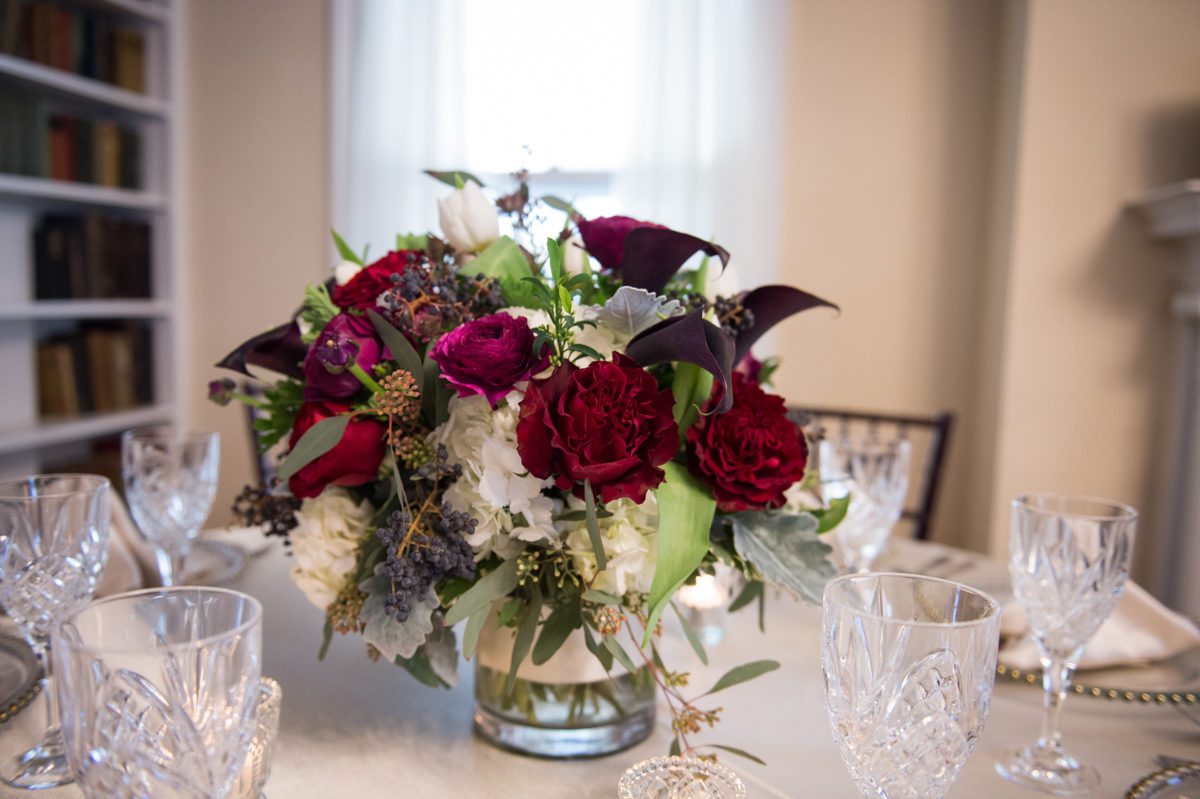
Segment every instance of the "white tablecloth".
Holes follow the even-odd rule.
[[[425,689],[397,667],[368,661],[360,638],[336,636],[325,662],[317,662],[323,616],[289,583],[287,559],[276,544],[272,551],[252,559],[237,587],[256,595],[265,605],[265,672],[283,685],[282,725],[267,794],[273,799],[368,797],[572,799],[611,799],[622,770],[638,760],[667,752],[666,713],[660,713],[660,729],[643,745],[616,755],[588,761],[556,762],[522,757],[493,748],[471,734],[471,667],[463,663],[458,687],[451,691]],[[759,633],[751,607],[730,618],[726,641],[711,650],[711,666],[693,668],[692,685],[701,691],[729,667],[752,659],[773,658],[784,664],[780,670],[714,697],[725,708],[720,726],[699,739],[744,748],[767,760],[765,768],[728,755],[721,759],[744,776],[751,797],[807,797],[855,799],[856,793],[831,738],[824,708],[819,667],[819,610],[782,599],[768,603],[766,635]],[[1200,730],[1172,709],[1072,697],[1064,710],[1064,735],[1070,749],[1100,770],[1104,782],[1096,796],[1120,799],[1131,784],[1154,768],[1154,755],[1200,756]],[[1038,689],[1000,682],[995,693],[985,733],[949,797],[1032,797],[1037,795],[1004,782],[993,772],[992,757],[998,750],[1032,741],[1039,727],[1041,696]],[[0,730],[0,749],[11,753],[40,714],[36,704]],[[984,561],[957,575],[985,590],[1002,591],[1003,571]],[[895,562],[913,567],[930,561],[941,550],[909,545],[896,547]],[[680,643],[674,662],[677,669],[694,662]],[[75,795],[71,789],[36,794],[47,799]],[[961,562],[966,555],[951,550],[951,559]]]

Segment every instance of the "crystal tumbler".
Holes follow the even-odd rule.
[[[71,617],[55,630],[52,650],[59,674],[58,686],[66,753],[86,799],[226,799],[235,783],[256,732],[261,690],[261,605],[254,599],[238,592],[214,588],[166,588],[134,592],[101,599]]]
[[[999,635],[1000,607],[990,596],[950,581],[902,574],[857,574],[831,580],[824,593],[822,660],[827,709],[844,761],[862,797],[873,799],[940,799],[950,787],[983,730],[994,682]]]
[[[1059,727],[1060,712],[1075,668],[1087,642],[1110,614],[1124,588],[1130,566],[1138,513],[1128,506],[1099,499],[1051,494],[1022,495],[1013,501],[1009,569],[1015,595],[1027,615],[1031,632],[1040,649],[1045,697],[1042,731],[1037,742],[997,759],[996,771],[1011,781],[1057,795],[1089,794],[1101,782],[1097,770],[1082,764],[1063,749]]]
[[[43,667],[43,692],[47,714],[46,731],[38,745],[3,766],[2,780],[17,788],[48,788],[71,782],[71,775],[63,752],[48,649],[51,629],[55,622],[72,614],[89,601],[102,573],[106,557],[110,517],[108,480],[94,475],[49,474],[0,483],[0,602],[38,655]]]

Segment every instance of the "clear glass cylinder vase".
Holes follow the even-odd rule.
[[[475,662],[475,699],[474,728],[481,737],[497,746],[524,754],[550,758],[574,758],[595,757],[622,751],[646,739],[653,729],[655,714],[655,684],[648,668],[631,675],[618,664],[607,674],[586,646],[581,630],[572,634],[552,658],[537,666],[527,657],[518,670],[510,692],[507,688],[513,645],[513,631],[489,622],[480,633]]]

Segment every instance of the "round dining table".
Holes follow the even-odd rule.
[[[568,761],[536,759],[497,749],[472,734],[472,664],[460,662],[458,685],[451,690],[425,688],[396,666],[368,660],[361,637],[335,635],[324,661],[318,660],[324,612],[310,604],[289,579],[290,559],[280,541],[252,556],[232,586],[258,597],[264,605],[264,674],[279,680],[283,694],[281,724],[266,792],[271,799],[338,799],[354,797],[412,797],[420,799],[612,799],[623,770],[640,760],[666,753],[670,742],[669,719],[661,707],[657,728],[648,740],[629,750],[602,758]],[[720,724],[696,737],[696,742],[722,744],[749,751],[766,761],[764,766],[723,753],[720,760],[740,773],[751,797],[787,797],[791,799],[853,799],[858,796],[834,743],[824,705],[819,656],[821,609],[779,595],[767,600],[762,633],[754,605],[726,617],[722,642],[709,648],[709,664],[703,667],[682,638],[667,627],[663,646],[670,668],[691,671],[691,685],[699,694],[732,666],[758,659],[777,659],[782,668],[702,701],[701,707],[721,706]],[[1064,709],[1064,742],[1080,759],[1099,768],[1103,783],[1093,796],[1120,799],[1134,782],[1155,769],[1155,755],[1200,758],[1200,726],[1170,707],[1070,696]],[[947,796],[1027,799],[1040,795],[1002,780],[992,768],[997,752],[1034,741],[1040,725],[1042,697],[1039,687],[998,679],[984,733]],[[882,569],[929,572],[961,581],[1004,598],[1008,588],[1003,566],[982,556],[934,544],[899,541],[885,557]],[[31,740],[44,716],[39,700],[0,727],[0,754],[9,756]],[[79,796],[73,788],[37,792],[38,799]],[[1,788],[0,796],[29,796]]]

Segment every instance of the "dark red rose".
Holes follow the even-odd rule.
[[[598,501],[606,503],[624,497],[641,504],[648,490],[657,487],[666,476],[660,466],[672,458],[679,446],[679,433],[672,414],[674,398],[670,389],[659,389],[654,377],[621,353],[614,353],[612,362],[597,361],[581,369],[568,363],[559,367],[546,379],[532,381],[522,402],[517,430],[518,451],[528,472],[540,478],[554,478],[556,486],[582,497],[584,480],[589,480]]]
[[[733,374],[733,405],[727,413],[700,416],[687,432],[689,463],[692,473],[712,489],[720,510],[730,512],[781,507],[785,502],[785,491],[804,476],[808,451],[803,432],[789,419],[783,398],[763,391],[759,384],[738,371]],[[715,398],[708,403],[711,409],[715,404]]]
[[[575,221],[584,243],[584,247],[590,256],[596,258],[604,268],[610,271],[618,271],[622,261],[625,239],[632,230],[645,227],[666,229],[663,225],[638,220],[625,216],[598,217],[590,221],[578,216]]]
[[[332,318],[311,345],[304,363],[304,398],[309,401],[342,400],[351,398],[363,388],[362,382],[347,368],[352,359],[369,374],[385,354],[368,317],[342,313]]]
[[[442,377],[456,388],[459,396],[483,395],[493,406],[511,390],[515,384],[545,369],[548,364],[548,353],[538,357],[534,355],[535,336],[526,318],[498,313],[467,322],[440,337],[429,355],[438,363]]]
[[[369,418],[355,417],[349,423],[341,440],[335,447],[302,468],[289,480],[288,486],[294,497],[307,498],[318,496],[328,485],[352,486],[367,483],[375,479],[384,454],[383,440],[386,429],[382,423]],[[300,409],[289,440],[289,447],[294,447],[304,433],[321,420],[348,412],[349,405],[330,402],[306,402]]]
[[[331,296],[334,303],[344,309],[353,308],[363,310],[376,308],[378,296],[393,286],[392,276],[404,273],[410,263],[414,263],[423,253],[406,251],[391,251],[375,262],[365,267],[344,285],[334,287]]]

